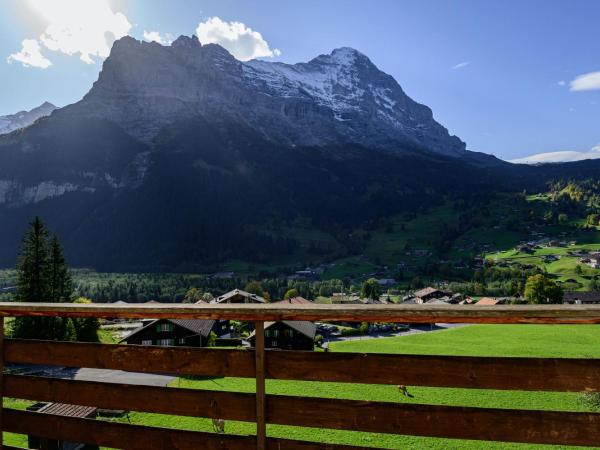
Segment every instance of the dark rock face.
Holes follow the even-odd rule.
[[[61,113],[103,118],[117,123],[133,136],[150,143],[162,127],[183,118],[202,116],[214,123],[241,122],[260,132],[265,138],[286,145],[308,145],[315,146],[350,143],[386,150],[408,146],[443,154],[459,156],[465,153],[465,144],[435,121],[429,108],[411,100],[393,78],[377,69],[367,57],[354,49],[341,48],[315,58],[309,62],[291,65],[254,60],[244,63],[237,60],[221,47],[213,44],[201,45],[195,37],[190,38],[182,36],[170,46],[137,41],[129,37],[116,41],[97,82],[81,102],[64,109]]]

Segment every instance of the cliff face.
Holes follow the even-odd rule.
[[[214,123],[239,122],[249,126],[270,140],[287,145],[321,145],[351,143],[400,153],[405,146],[458,157],[465,153],[465,144],[434,120],[430,109],[411,100],[392,77],[382,72],[364,55],[354,49],[340,48],[327,55],[318,56],[309,62],[292,65],[253,60],[245,63],[238,61],[219,45],[203,45],[196,39],[181,36],[170,46],[137,41],[129,37],[123,38],[115,43],[97,82],[81,102],[64,109],[64,114],[101,118],[115,122],[136,138],[150,143],[163,127],[183,118],[201,116]]]

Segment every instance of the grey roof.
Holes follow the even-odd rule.
[[[146,325],[139,328],[133,331],[122,339],[121,342],[125,341],[136,334],[145,329],[152,326],[158,322],[164,320],[186,329],[192,333],[201,335],[205,337],[208,337],[214,325],[215,320],[187,319],[158,319],[152,321]]]
[[[226,302],[226,301],[236,297],[241,297],[247,300],[252,303],[266,303],[266,301],[263,297],[244,291],[240,289],[235,289],[214,299],[211,303],[217,303]]]
[[[291,328],[308,337],[314,339],[316,332],[316,326],[313,322],[305,321],[282,321],[281,323],[285,324]],[[264,328],[266,329],[279,322],[264,322]],[[249,337],[250,338],[254,337],[255,333],[254,330]]]

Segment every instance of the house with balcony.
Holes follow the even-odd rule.
[[[159,319],[151,321],[142,327],[135,330],[125,337],[121,342],[132,345],[180,346],[197,347],[205,347],[209,343],[211,332],[220,338],[226,338],[230,337],[230,325],[228,320],[209,320],[187,319]]]
[[[316,333],[316,324],[306,321],[283,321],[281,322],[265,322],[264,328],[265,348],[272,349],[295,350],[314,350],[314,340]],[[255,347],[255,331],[248,337],[252,347]]]

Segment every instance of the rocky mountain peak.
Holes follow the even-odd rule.
[[[97,82],[82,101],[66,110],[64,114],[74,113],[111,120],[137,139],[150,144],[164,126],[198,116],[215,123],[241,121],[271,140],[285,145],[316,146],[351,143],[393,152],[416,149],[459,156],[465,151],[465,144],[434,120],[430,109],[411,100],[394,79],[377,68],[366,55],[350,47],[337,48],[329,54],[321,55],[306,63],[289,64],[260,60],[238,61],[224,48],[216,44],[202,45],[196,36],[180,36],[170,46],[138,41],[128,36],[116,41]]]
[[[43,104],[28,111],[21,111],[14,114],[4,116],[0,116],[0,135],[7,134],[22,128],[32,125],[34,122],[43,117],[49,116],[57,107],[51,103],[46,101]]]

